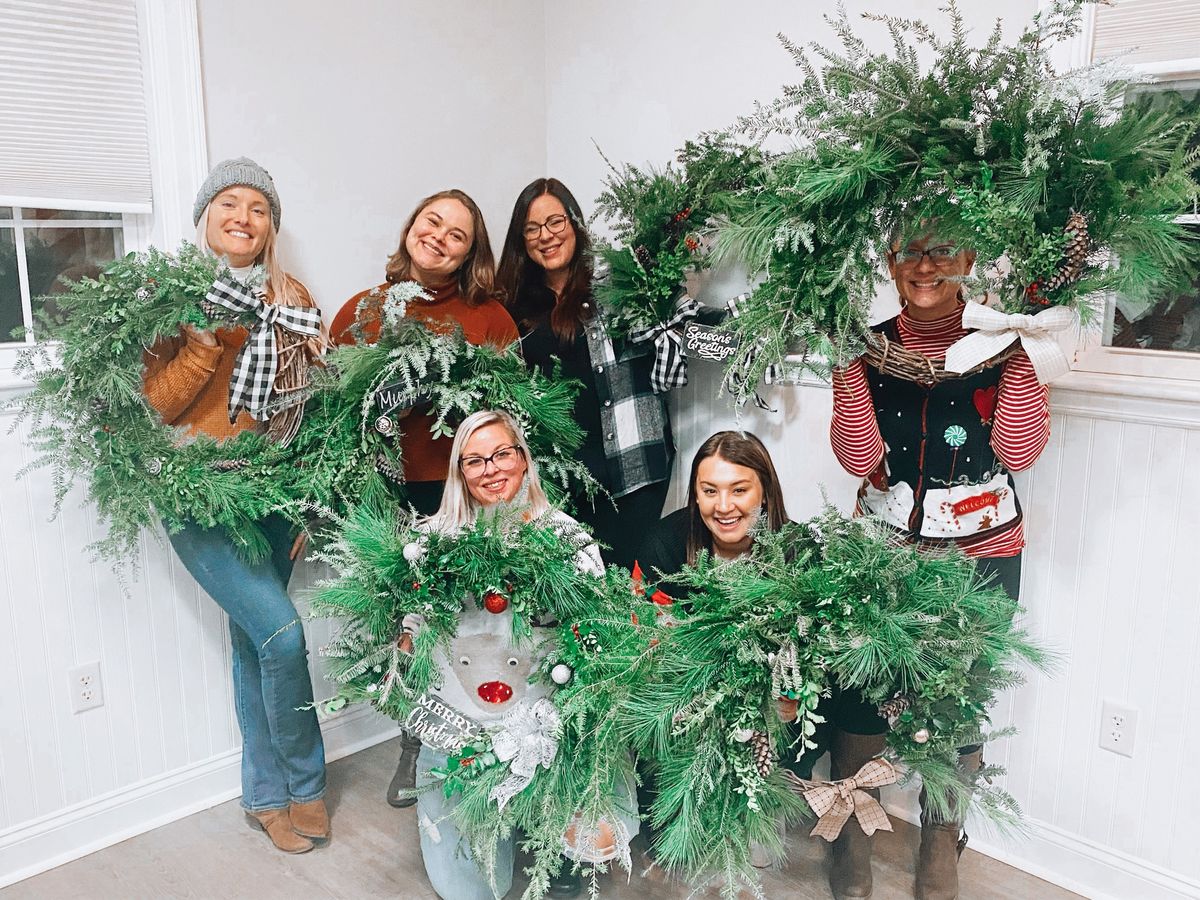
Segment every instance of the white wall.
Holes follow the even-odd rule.
[[[1116,899],[1200,896],[1199,828],[1188,812],[1200,803],[1200,789],[1184,774],[1200,733],[1193,710],[1200,669],[1194,649],[1200,640],[1200,592],[1187,555],[1197,529],[1200,482],[1194,475],[1200,444],[1200,390],[1184,400],[1154,399],[1144,381],[1117,391],[1103,379],[1068,378],[1052,392],[1053,437],[1040,463],[1017,479],[1028,517],[1023,600],[1033,632],[1066,655],[1063,667],[1053,678],[1037,677],[996,709],[996,725],[1016,724],[1021,734],[992,746],[989,756],[1010,769],[1005,783],[1028,812],[1027,838],[1004,839],[973,825],[971,845],[1090,896]],[[797,78],[790,56],[773,39],[780,30],[795,40],[829,41],[831,33],[818,14],[835,8],[835,2],[779,3],[766,0],[638,3],[612,0],[558,7],[547,18],[547,172],[563,179],[580,198],[596,197],[606,168],[590,141],[594,139],[613,161],[664,164],[684,140],[702,130],[721,127]],[[820,506],[822,485],[843,510],[852,505],[855,482],[839,469],[828,445],[831,393],[821,386],[775,388],[765,395],[778,414],[748,408],[740,423],[765,439],[778,465],[792,516],[808,516]],[[679,454],[672,506],[684,499],[678,475],[704,437],[736,421],[726,402],[715,399],[718,381],[713,371],[693,365],[692,383],[673,397]],[[1136,707],[1140,713],[1134,758],[1125,760],[1097,748],[1101,704],[1106,697]],[[958,4],[977,32],[985,32],[997,12],[1014,21],[1037,10],[1034,0],[997,5],[974,0]],[[856,2],[847,4],[853,15],[868,8],[935,21],[938,2]],[[704,282],[700,299],[723,300],[743,289],[735,278]],[[893,812],[912,818],[914,797],[894,792],[888,801]],[[885,290],[877,307],[895,309]],[[888,38],[881,26],[874,26],[881,45]]]
[[[535,0],[507,0],[503,3],[424,3],[413,0],[355,0],[334,5],[316,0],[198,0],[210,162],[238,155],[251,156],[271,172],[282,200],[282,261],[306,284],[330,317],[350,295],[382,281],[387,257],[398,245],[400,228],[419,199],[441,189],[458,186],[480,203],[497,256],[518,190],[541,173],[545,165],[542,3]]]

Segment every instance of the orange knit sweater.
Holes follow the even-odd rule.
[[[161,416],[166,425],[186,427],[188,435],[204,434],[221,441],[248,429],[261,429],[261,425],[244,410],[240,410],[234,422],[230,423],[228,414],[229,384],[238,353],[248,337],[248,330],[240,327],[216,329],[217,346],[209,347],[185,334],[158,342],[143,354],[143,389],[148,402]],[[292,285],[309,306],[315,306],[311,296],[300,282],[291,279]]]

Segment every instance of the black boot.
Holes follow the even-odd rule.
[[[547,896],[558,898],[572,898],[580,895],[583,891],[582,876],[574,870],[572,861],[563,857],[558,872],[551,876]]]
[[[416,803],[416,796],[401,796],[400,791],[409,792],[415,788],[417,761],[421,746],[420,740],[403,731],[401,738],[401,752],[395,773],[389,785],[386,799],[390,806],[398,808],[408,807]]]

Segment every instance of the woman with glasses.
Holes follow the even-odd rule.
[[[467,417],[459,427],[453,442],[445,490],[438,510],[423,523],[424,528],[450,534],[472,527],[482,513],[508,505],[529,518],[549,516],[555,527],[575,528],[574,519],[551,507],[540,484],[537,468],[521,429],[507,413],[482,410]],[[493,893],[487,878],[461,843],[451,817],[458,798],[448,798],[430,771],[447,767],[447,755],[426,746],[420,750],[416,781],[425,788],[416,803],[423,860],[431,884],[443,900],[492,900]],[[441,696],[483,726],[495,723],[510,711],[507,705],[514,694],[511,689],[502,701],[463,687],[464,664],[458,654],[471,648],[465,643],[454,652],[443,653],[439,660]],[[511,609],[504,620],[497,621],[503,614],[477,609],[473,603],[464,603],[459,625],[459,635],[503,634],[512,678],[532,678],[537,662],[525,646],[507,647],[512,635]],[[497,845],[495,856],[496,897],[503,897],[511,886],[515,846],[511,837]],[[565,861],[561,871],[551,881],[549,896],[572,897],[582,892],[582,882]],[[581,548],[575,560],[579,571],[601,576],[604,567],[594,543]],[[411,635],[422,623],[407,620],[401,650],[411,650]],[[478,641],[475,652],[482,652],[482,641]],[[628,823],[635,834],[637,823]]]
[[[515,203],[497,275],[497,283],[521,332],[523,355],[529,366],[551,374],[555,358],[561,361],[562,374],[583,384],[575,406],[575,418],[586,434],[578,456],[613,499],[597,499],[593,505],[576,496],[576,510],[604,547],[605,561],[629,568],[634,563],[635,541],[645,523],[658,521],[666,495],[674,450],[665,397],[651,389],[652,346],[610,341],[592,293],[591,243],[580,206],[569,190],[555,178],[539,178],[523,188]]]
[[[433,329],[461,329],[467,342],[505,348],[518,339],[517,329],[503,305],[494,296],[494,258],[483,217],[476,203],[461,190],[451,189],[435,193],[420,202],[404,224],[400,244],[387,262],[385,283],[352,296],[337,313],[330,330],[334,344],[352,343],[356,339],[352,326],[368,341],[378,340],[383,295],[391,284],[415,280],[426,289],[427,299],[409,302],[405,315],[419,318]],[[426,516],[438,508],[449,467],[450,441],[438,438],[431,430],[435,417],[419,410],[406,414],[399,441],[405,476],[405,501]],[[419,741],[405,734],[401,740],[401,755],[387,793],[387,802],[394,807],[406,807],[415,802],[405,794],[413,788]]]
[[[926,386],[865,367],[861,359],[835,372],[831,442],[839,462],[848,472],[863,478],[856,511],[881,517],[907,538],[930,548],[956,546],[976,560],[980,571],[1017,600],[1024,538],[1022,515],[1010,473],[1032,466],[1049,439],[1048,389],[1039,383],[1027,355],[1020,351],[1001,364],[975,374]],[[873,328],[892,341],[932,359],[944,358],[947,348],[964,336],[961,280],[970,273],[976,254],[940,239],[933,229],[894,243],[887,262],[903,307],[899,315]],[[916,888],[919,900],[952,900],[958,893],[957,863],[962,821],[937,821],[924,809]],[[858,829],[844,829],[838,843],[849,842],[836,857],[831,879],[836,897],[863,898],[871,893],[871,840]],[[961,750],[960,767],[968,778],[983,765],[980,746]],[[833,737],[836,760],[838,735]]]

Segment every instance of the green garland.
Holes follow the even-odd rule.
[[[293,446],[296,456],[294,495],[308,497],[319,507],[335,510],[402,496],[403,465],[395,433],[405,427],[403,411],[417,404],[427,404],[435,420],[432,428],[439,438],[450,442],[457,421],[478,409],[501,409],[511,414],[521,425],[548,490],[564,493],[572,479],[591,496],[597,488],[593,478],[573,455],[584,435],[574,418],[575,381],[528,370],[518,354],[468,343],[458,331],[448,334],[434,332],[414,318],[404,316],[407,303],[421,303],[422,288],[413,281],[391,286],[384,297],[372,296],[363,301],[380,303],[380,336],[374,344],[361,338],[356,344],[338,348],[328,356],[328,367],[314,377],[314,396]],[[377,393],[384,387],[392,387],[388,413],[378,407]]]
[[[30,422],[30,441],[38,457],[21,472],[45,466],[52,470],[56,512],[77,479],[87,479],[88,500],[94,503],[107,534],[89,548],[100,557],[117,563],[134,556],[140,530],[164,522],[169,531],[177,531],[188,521],[226,528],[245,555],[258,559],[270,550],[257,522],[292,498],[276,477],[289,453],[258,434],[246,432],[221,443],[201,435],[183,442],[179,430],[167,426],[145,400],[142,387],[143,352],[161,340],[178,336],[181,324],[210,329],[214,324],[201,305],[223,264],[186,242],[175,256],[155,249],[110,263],[99,276],[71,283],[67,292],[55,296],[52,310],[38,316],[39,344],[21,350],[14,371],[35,384],[32,390],[16,399],[17,423]]]
[[[844,15],[831,21],[843,46],[839,51],[813,44],[811,54],[783,39],[805,77],[778,100],[740,121],[740,131],[751,139],[786,136],[799,146],[757,171],[758,184],[727,199],[728,220],[718,238],[719,254],[734,256],[765,277],[732,326],[756,352],[737,399],[745,400],[766,370],[799,345],[809,354],[808,367],[821,373],[862,353],[870,308],[892,234],[912,233],[915,223],[936,221],[937,237],[977,251],[976,277],[965,282],[969,295],[995,295],[1006,312],[1028,313],[1056,304],[1076,310],[1085,325],[1094,318],[1094,297],[1111,290],[1138,298],[1164,296],[1187,286],[1200,260],[1182,225],[1172,221],[1196,202],[1200,151],[1193,142],[1198,120],[1151,101],[1120,103],[1130,87],[1115,67],[1102,63],[1074,73],[1055,72],[1048,57],[1051,43],[1078,30],[1084,0],[1057,0],[1011,45],[1003,44],[999,25],[982,47],[971,47],[955,3],[948,4],[950,38],[942,41],[925,22],[865,14],[888,29],[895,47],[891,54],[872,53]]]
[[[449,756],[447,769],[440,773],[446,793],[463,793],[453,816],[483,871],[494,872],[496,842],[520,830],[523,849],[532,856],[526,900],[543,896],[561,860],[563,835],[573,823],[584,830],[603,820],[614,821],[613,793],[620,781],[632,778],[631,756],[615,725],[619,698],[646,668],[628,659],[631,594],[627,577],[612,571],[606,579],[579,573],[576,557],[592,538],[577,526],[565,529],[554,515],[526,522],[511,512],[483,516],[473,528],[451,535],[414,529],[411,519],[390,507],[353,509],[319,556],[330,563],[339,577],[321,585],[313,600],[313,613],[343,619],[341,631],[323,651],[339,691],[326,708],[337,709],[349,702],[365,702],[402,722],[423,694],[438,686],[436,649],[450,646],[465,597],[483,606],[500,595],[513,607],[514,640],[534,641],[530,622],[549,619],[563,622],[537,677],[549,685],[554,666],[568,664],[574,676],[552,696],[562,724],[554,765],[543,769],[500,810],[490,795],[510,772],[492,751],[489,735]],[[398,648],[403,620],[410,613],[422,616],[425,624],[414,636],[410,654]],[[584,619],[594,622],[586,634],[570,623]],[[633,655],[646,649],[641,640]]]
[[[744,187],[748,173],[761,163],[761,154],[756,149],[743,147],[720,135],[707,135],[686,144],[678,157],[679,168],[669,165],[660,171],[625,164],[618,168],[609,162],[610,174],[596,203],[596,216],[607,218],[621,246],[603,244],[597,252],[607,266],[607,275],[597,281],[596,294],[606,311],[608,329],[616,338],[671,320],[688,272],[704,270],[710,260],[702,236],[712,218],[722,212],[726,194]]]
[[[1002,591],[981,585],[973,564],[959,554],[929,555],[896,540],[887,526],[869,519],[848,520],[831,509],[809,522],[758,534],[749,560],[722,564],[705,555],[671,581],[689,588],[690,613],[671,626],[658,629],[653,677],[629,693],[623,726],[637,750],[656,767],[657,796],[650,815],[657,831],[655,847],[659,862],[697,878],[715,871],[724,877],[728,897],[755,881],[748,859],[752,841],[781,856],[776,820],[805,813],[805,805],[790,789],[775,761],[812,749],[820,699],[835,685],[859,690],[870,703],[889,705],[895,717],[888,737],[889,755],[923,780],[931,809],[943,813],[970,800],[970,789],[957,776],[958,748],[986,740],[987,710],[999,692],[1019,683],[1018,663],[1044,666],[1048,659],[1011,621],[1018,608]],[[1014,822],[1018,812],[1012,796],[982,781],[972,798],[978,808],[1000,822]],[[798,723],[785,727],[775,704],[780,695],[797,700]],[[999,772],[988,767],[983,779]]]

